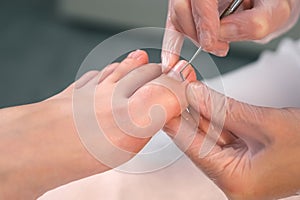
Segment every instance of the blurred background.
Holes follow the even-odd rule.
[[[164,27],[167,9],[167,0],[52,0],[0,0],[0,95],[0,108],[39,101],[58,93],[74,81],[78,68],[88,53],[102,41],[120,32],[131,28],[152,26],[157,27]],[[260,52],[266,49],[274,50],[282,37],[265,46],[252,43],[234,43],[229,54],[226,58],[214,58],[221,73],[226,73],[256,60],[259,56]],[[283,37],[299,38],[300,23]],[[160,62],[159,53],[153,52],[156,58],[152,61]]]

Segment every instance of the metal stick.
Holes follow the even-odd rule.
[[[238,7],[242,4],[243,0],[233,0],[220,16],[220,20],[221,19],[231,14],[236,11]],[[188,67],[199,54],[202,50],[202,47],[199,47],[197,51],[196,51],[192,57],[180,71],[180,76],[184,82],[185,79],[183,75],[183,71]]]

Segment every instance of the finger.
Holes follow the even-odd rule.
[[[119,63],[112,63],[106,67],[101,71],[92,71],[88,72],[81,77],[75,84],[75,88],[78,89],[85,86],[86,84],[96,77],[97,77],[97,83],[99,84],[107,77],[118,67]]]
[[[196,28],[198,40],[200,44],[200,46],[204,49],[210,49],[217,41],[218,37],[219,25],[220,23],[218,9],[218,1],[216,0],[191,0],[192,10],[193,17]]]
[[[92,77],[90,77],[90,80],[86,81],[86,83],[81,87],[85,86],[89,86],[94,87],[99,84],[103,82],[108,76],[109,78],[109,75],[113,73],[118,66],[119,68],[120,63],[113,63],[111,64],[106,67],[101,71],[99,73]]]
[[[147,63],[148,63],[148,56],[146,52],[141,50],[135,50],[137,51],[132,52],[123,60],[109,77],[107,77],[108,80],[113,82],[117,82],[118,81],[128,74],[129,72],[138,67]]]
[[[173,119],[165,126],[163,130],[171,137],[176,145],[192,160],[194,164],[198,167],[209,177],[214,181],[218,181],[222,178],[223,172],[226,173],[226,169],[228,169],[229,165],[235,165],[232,167],[236,167],[240,160],[243,153],[248,149],[243,146],[239,144],[232,144],[232,148],[223,148],[216,144],[212,147],[210,152],[205,156],[201,156],[203,155],[202,151],[206,148],[202,146],[206,138],[205,134],[199,130],[195,134],[191,134],[194,130],[190,122],[182,117],[178,117]],[[179,127],[184,127],[182,128],[184,135],[177,131]],[[174,140],[174,138],[179,135],[182,137],[177,137]],[[237,162],[234,162],[236,158]]]
[[[218,3],[216,0],[210,1],[202,1],[192,0],[193,20],[196,27],[197,37],[197,41],[199,42],[199,46],[201,46],[203,50],[218,56],[226,56],[229,50],[229,43],[219,40],[219,30],[220,24],[218,7]]]
[[[85,85],[91,80],[96,77],[99,73],[99,71],[90,71],[86,73],[75,82],[75,88],[77,89],[81,88]]]
[[[187,108],[187,102],[185,96],[185,90],[187,83],[183,82],[179,82],[166,76],[165,74],[161,74],[161,66],[156,64],[148,64],[134,70],[119,81],[114,89],[113,94],[112,103],[116,121],[119,122],[119,127],[123,131],[132,136],[142,138],[148,138],[152,136],[163,127],[166,122],[172,118],[179,115],[183,109]],[[120,105],[123,105],[120,110]]]
[[[161,57],[162,63],[162,73],[166,73],[178,62],[180,54],[184,39],[184,35],[183,34],[179,32],[179,25],[175,26],[172,21],[173,20],[171,19],[176,17],[174,12],[173,11],[173,1],[169,1],[169,9],[167,18],[166,23],[166,27],[163,40]]]
[[[197,79],[195,71],[191,65],[188,65],[183,71],[181,70],[185,67],[188,61],[182,60],[178,62],[171,71],[169,71],[167,75],[170,77],[176,79],[174,80],[180,81],[187,80],[189,82],[195,81]],[[182,76],[180,75],[181,71],[182,71]]]
[[[161,58],[162,62],[162,72],[165,73],[169,72],[176,63],[178,62],[180,54],[184,39],[183,34],[180,33],[175,30],[171,29],[166,29],[165,32],[163,42]]]
[[[187,107],[187,102],[185,96],[185,90],[187,83],[179,82],[168,77],[164,74],[161,75],[161,69],[160,65],[154,64],[148,64],[134,70],[118,82],[115,88],[112,104],[116,108],[115,116],[122,128],[127,133],[132,136],[142,138],[146,138],[150,137],[164,126],[165,122],[178,115]],[[119,110],[118,108],[121,104],[125,105],[124,109]]]
[[[265,123],[270,116],[271,110],[267,108],[263,108],[239,102],[225,96],[209,88],[205,85],[200,82],[193,82],[188,85],[187,90],[187,99],[191,107],[207,119],[219,126],[217,127],[223,128],[246,140],[251,142],[254,140],[266,144],[270,142],[270,137],[264,133],[263,127],[267,127]]]
[[[115,63],[111,64],[101,71],[101,74],[99,78],[98,83],[99,84],[104,80],[111,74],[112,74],[119,65],[119,63]]]
[[[273,32],[279,29],[288,19],[291,13],[291,9],[287,1],[263,1],[266,3],[257,3],[252,6],[255,6],[251,9],[239,12],[231,15],[225,18],[221,21],[220,38],[225,41],[232,41],[255,40],[261,40]]]
[[[184,152],[197,164],[203,160],[203,158],[199,156],[201,155],[201,150],[206,147],[204,147],[203,144],[206,138],[204,133],[201,130],[197,129],[197,125],[191,116],[187,112],[186,114],[181,115],[181,116],[173,119],[168,123],[165,126],[163,130],[171,137],[176,145]],[[221,151],[221,147],[216,144],[210,149],[212,150],[208,153],[210,154],[214,153],[217,151]]]
[[[227,169],[229,165],[233,164],[236,168],[236,162],[233,163],[236,157],[238,162],[240,161],[242,148],[244,152],[248,149],[244,146],[237,143],[233,143],[229,145],[231,148],[222,147],[217,144],[215,144],[211,147],[209,152],[205,154],[204,153],[208,147],[204,145],[206,139],[210,139],[200,130],[195,131],[194,127],[197,126],[190,118],[188,114],[187,116],[183,116],[172,119],[163,129],[173,140],[176,145],[193,161],[195,165],[201,169],[211,178],[216,181],[221,178],[222,172]]]
[[[192,12],[191,2],[186,0],[184,1],[175,1],[174,6],[173,4],[174,16],[170,19],[172,20],[172,24],[175,26],[176,30],[180,30],[186,35],[195,41],[198,41],[197,34],[193,17]],[[179,26],[180,24],[180,28]]]
[[[129,98],[137,89],[156,78],[161,75],[161,66],[157,64],[147,64],[133,70],[125,76],[117,83],[116,90],[118,90],[118,95],[121,97]]]
[[[198,122],[198,128],[205,133],[205,135],[210,134],[210,131],[215,130],[221,130],[221,133],[218,139],[217,144],[222,147],[226,145],[230,144],[236,140],[236,137],[233,135],[228,131],[224,129],[217,129],[213,127],[216,126],[216,125],[201,116],[196,110],[191,107],[189,107],[189,110],[195,121]]]
[[[183,152],[187,151],[198,133],[198,130],[196,122],[192,118],[191,114],[186,111],[184,111],[181,116],[176,117],[171,120],[164,126],[163,130],[171,137],[174,142]]]
[[[179,116],[181,112],[185,110],[187,106],[187,102],[185,97],[185,93],[186,83],[179,82],[163,74],[154,80],[145,85],[140,88],[130,97],[129,102],[129,108],[131,115],[132,120],[137,124],[141,126],[145,126],[145,124],[150,124],[152,128],[151,130],[158,130],[162,128],[166,122],[175,117]],[[150,131],[147,132],[139,133],[139,136],[152,136],[153,132],[149,135]]]
[[[204,49],[204,50],[217,56],[223,57],[227,55],[229,51],[229,42],[218,40],[215,44],[208,48]]]
[[[164,74],[162,75],[156,79],[150,82],[149,81],[149,85],[156,85],[167,90],[167,91],[173,95],[173,100],[175,99],[178,104],[179,102],[179,108],[181,108],[180,113],[177,114],[179,114],[187,108],[188,104],[186,98],[186,88],[188,83],[187,81],[181,82],[183,81],[178,81],[174,79],[167,76],[167,75]],[[164,103],[162,104],[167,105],[171,102],[170,99],[171,98],[165,98],[163,99]]]

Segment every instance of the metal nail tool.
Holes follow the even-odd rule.
[[[243,0],[233,0],[220,16],[220,20],[221,19],[235,12],[240,5],[242,4]],[[198,49],[191,58],[186,64],[180,71],[180,76],[184,82],[185,79],[183,75],[183,71],[188,67],[199,54],[202,50],[202,47],[199,47]]]

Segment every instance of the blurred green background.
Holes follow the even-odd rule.
[[[167,0],[160,1],[133,0],[25,0],[0,0],[0,96],[0,108],[35,102],[43,100],[57,93],[62,90],[74,81],[76,73],[81,63],[89,52],[102,41],[111,36],[122,31],[130,28],[150,26],[163,26],[165,21]],[[274,49],[278,43],[277,40],[270,45],[265,47],[255,44],[242,43],[233,45],[229,55],[225,58],[214,58],[222,74],[228,72],[256,60],[263,49],[267,48]],[[158,57],[156,62],[159,62],[159,52],[153,51],[154,57]],[[291,34],[296,34],[294,29]]]

